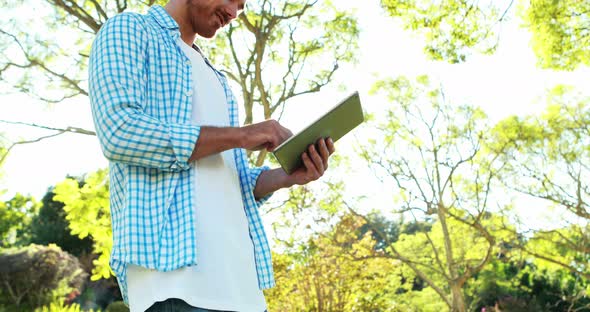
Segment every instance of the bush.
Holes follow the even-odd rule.
[[[31,245],[27,247],[18,249],[14,248],[0,250],[0,306],[13,307],[18,311],[23,311],[25,306],[29,311],[64,298],[73,291],[79,291],[88,275],[81,268],[77,259],[54,245],[47,246]]]
[[[123,301],[116,301],[114,302],[113,302],[107,307],[106,312],[128,312],[130,311],[128,307],[125,305]]]
[[[59,300],[55,302],[53,302],[49,305],[39,308],[35,309],[35,312],[80,312],[82,311],[80,307],[81,306],[77,304],[65,305],[63,301],[64,300]]]

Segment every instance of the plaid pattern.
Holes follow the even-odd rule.
[[[177,24],[161,6],[153,6],[146,15],[125,12],[108,20],[99,32],[93,44],[89,64],[89,92],[96,131],[104,154],[110,160],[110,205],[113,233],[113,249],[111,253],[110,264],[119,281],[124,300],[127,304],[126,265],[130,263],[161,271],[170,271],[185,266],[198,265],[195,234],[194,179],[189,159],[200,133],[200,127],[191,123],[192,91],[191,62],[175,43],[180,34]],[[233,149],[239,177],[243,201],[253,245],[260,289],[274,287],[274,282],[270,250],[258,209],[271,195],[256,201],[252,193],[260,173],[268,168],[250,168],[244,149]],[[237,102],[228,85],[227,78],[207,62],[216,73],[224,89],[228,103],[231,127],[239,127]]]

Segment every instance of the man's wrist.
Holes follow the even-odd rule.
[[[244,141],[245,143],[244,133],[243,129],[240,127],[233,127],[228,129],[232,132],[231,135],[234,139],[234,145],[238,148],[244,148]]]
[[[280,189],[290,187],[294,185],[291,177],[284,172],[282,168],[275,168],[275,169],[263,171],[258,178],[254,190],[254,195],[257,200],[263,197]]]
[[[278,171],[280,175],[280,187],[283,188],[289,188],[295,185],[295,181],[293,181],[291,176],[286,173],[282,168],[277,168]]]

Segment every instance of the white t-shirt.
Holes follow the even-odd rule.
[[[131,312],[144,311],[157,301],[163,301],[169,298],[179,298],[196,307],[216,310],[254,312],[263,312],[266,308],[263,292],[259,289],[255,265],[253,244],[249,234],[248,224],[243,205],[238,175],[232,149],[219,154],[215,154],[198,160],[193,168],[195,172],[195,193],[197,249],[197,265],[168,272],[162,272],[128,264],[128,295]],[[229,115],[228,106],[222,85],[215,73],[205,62],[201,54],[185,43],[179,37],[178,44],[192,62],[193,94],[192,121],[197,125],[225,127],[229,125]]]

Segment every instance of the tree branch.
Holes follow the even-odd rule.
[[[59,131],[64,132],[74,133],[87,135],[96,136],[96,134],[94,131],[88,130],[81,128],[76,127],[58,128],[41,125],[36,124],[32,123],[21,122],[2,120],[0,118],[0,122],[2,123],[18,125],[22,125],[39,128],[47,130]]]
[[[368,218],[364,215],[360,214],[353,209],[350,205],[344,202],[349,211],[355,215],[362,218],[367,224],[373,230],[386,241],[388,247],[390,247],[393,253],[392,258],[396,259],[402,262],[410,267],[416,274],[421,279],[429,285],[440,297],[447,305],[449,308],[452,306],[451,302],[447,296],[442,289],[435,284],[430,278],[409,259],[403,256],[397,251],[392,243],[388,240],[386,235],[383,234],[383,232],[376,228]]]
[[[65,131],[61,131],[59,132],[51,135],[40,137],[36,139],[31,140],[27,140],[16,142],[12,144],[6,149],[4,153],[0,158],[0,166],[2,165],[10,152],[16,145],[20,145],[25,144],[40,142],[42,140],[60,135],[64,133],[65,133]]]

